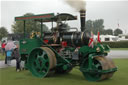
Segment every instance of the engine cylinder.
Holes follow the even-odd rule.
[[[52,33],[54,34],[50,33],[45,33],[44,38],[45,39],[49,41],[48,44],[54,44],[52,43],[56,44],[54,43],[58,44],[62,42],[62,41],[66,41],[69,47],[70,46],[77,46],[88,45],[89,39],[90,37],[88,32],[65,32],[63,33],[58,34]]]

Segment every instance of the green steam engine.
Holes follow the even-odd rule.
[[[86,11],[82,10],[80,12],[81,32],[78,31],[77,28],[72,28],[68,26],[65,22],[71,20],[77,20],[77,17],[70,14],[64,13],[59,14],[55,16],[53,13],[45,14],[30,16],[24,17],[26,16],[16,17],[15,18],[16,21],[20,20],[24,21],[24,39],[20,40],[20,49],[21,59],[25,61],[26,63],[25,65],[27,68],[34,76],[44,78],[42,77],[50,76],[56,73],[67,73],[71,71],[75,66],[79,66],[81,71],[86,79],[90,81],[97,81],[107,79],[113,76],[114,72],[118,70],[117,69],[112,60],[106,57],[110,49],[108,45],[106,45],[99,43],[98,42],[94,44],[93,48],[88,46],[89,41],[90,37],[90,32],[88,32],[85,28],[85,12]],[[40,33],[33,33],[31,37],[32,38],[26,38],[25,27],[25,21],[27,20],[32,20],[39,21],[41,25],[41,28]],[[51,32],[43,32],[43,23],[47,23],[45,22],[51,22],[52,24]],[[70,29],[74,29],[76,31],[69,31]],[[56,23],[57,24],[54,28],[53,25]]]

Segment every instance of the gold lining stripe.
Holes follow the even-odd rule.
[[[82,17],[86,17],[84,16],[79,16]]]
[[[84,32],[82,32],[81,37],[81,41],[84,45],[83,38]]]
[[[73,36],[74,32],[73,34],[72,32],[71,41],[74,47]]]

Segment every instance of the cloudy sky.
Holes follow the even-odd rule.
[[[1,9],[0,18],[0,27],[2,26],[6,27],[9,31],[10,33],[11,31],[11,26],[14,22],[14,17],[24,15],[22,14],[29,13],[39,14],[50,13],[67,13],[71,13],[71,14],[79,16],[79,13],[64,2],[64,0],[30,0],[24,0],[26,1],[20,0],[16,1],[8,0],[1,0],[0,4]],[[123,31],[128,33],[128,0],[94,0],[86,0],[87,19],[87,20],[89,19],[93,20],[98,19],[104,19],[104,23],[105,29],[106,29],[110,28],[114,30],[115,29],[118,27],[118,22],[120,26],[120,27]],[[79,21],[74,21],[76,22],[71,23],[71,26],[80,28],[79,23]]]

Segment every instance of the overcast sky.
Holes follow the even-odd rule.
[[[1,22],[0,27],[2,26],[6,27],[9,31],[10,33],[11,31],[11,26],[14,22],[14,17],[19,16],[21,16],[26,13],[42,14],[47,13],[65,13],[70,13],[74,15],[78,15],[80,14],[64,2],[64,0],[30,0],[21,1],[2,0],[1,3],[0,8],[1,6],[1,16],[0,18]],[[87,20],[89,19],[93,20],[98,19],[104,19],[104,23],[105,29],[106,29],[110,28],[114,30],[119,26],[117,25],[119,22],[120,27],[123,31],[128,33],[128,0],[101,0],[85,0],[87,1],[86,5],[87,13]],[[71,26],[80,28],[79,23],[80,25],[79,21],[74,21],[75,24],[71,23]]]

